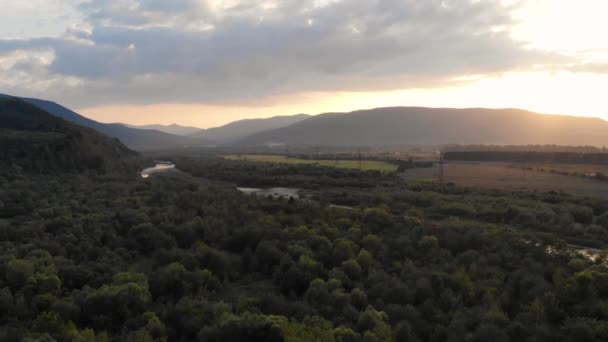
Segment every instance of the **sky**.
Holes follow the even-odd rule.
[[[608,119],[608,102],[604,99],[608,84],[608,22],[604,18],[608,8],[607,0],[191,0],[0,0],[0,93],[43,98],[58,102],[98,121],[136,124],[175,123],[206,128],[245,118],[304,113],[312,114],[389,106],[521,108],[544,113],[592,116]]]

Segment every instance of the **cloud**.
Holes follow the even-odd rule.
[[[78,6],[86,18],[79,28],[70,28],[64,36],[32,39],[0,40],[0,55],[21,51],[53,50],[53,59],[49,63],[30,68],[30,78],[46,78],[53,87],[38,95],[25,83],[2,84],[6,91],[55,98],[77,106],[92,106],[100,104],[178,102],[205,103],[232,103],[293,93],[316,91],[368,91],[439,86],[461,76],[490,74],[529,69],[540,64],[557,64],[572,61],[558,55],[527,49],[522,42],[514,41],[505,29],[513,25],[511,14],[515,7],[504,5],[502,1],[440,0],[344,0],[340,1],[284,0],[199,1],[193,0],[92,0]],[[23,70],[0,70],[0,77]]]
[[[569,70],[580,73],[603,74],[608,74],[608,63],[580,63],[582,64],[577,64],[570,67]]]

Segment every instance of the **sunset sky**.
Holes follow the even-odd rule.
[[[202,127],[216,126],[237,119],[301,113],[317,113],[399,105],[403,106],[521,108],[552,114],[568,114],[608,118],[608,39],[607,0],[601,0],[280,0],[89,0],[0,0],[0,93],[51,99],[99,121],[137,124],[172,123]]]

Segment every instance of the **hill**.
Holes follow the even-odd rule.
[[[85,117],[69,109],[54,102],[40,99],[30,98],[22,98],[20,99],[35,106],[53,115],[86,127],[92,128],[111,137],[117,138],[130,148],[137,150],[154,150],[194,145],[205,142],[190,138],[171,134],[155,130],[138,129],[115,123],[109,124],[98,122]],[[0,96],[5,98],[11,96],[0,94]]]
[[[129,149],[116,139],[110,138],[92,129],[80,126],[53,115],[33,105],[16,98],[0,98],[0,164],[3,170],[13,170],[17,169],[27,173],[38,173],[91,170],[103,173],[122,170],[136,166],[132,162],[137,153]]]
[[[330,113],[318,115],[285,127],[258,133],[238,141],[243,145],[260,145],[272,143],[281,143],[293,145],[371,146],[376,145],[408,145],[485,144],[510,145],[536,144],[587,145],[599,146],[608,145],[608,122],[597,118],[589,118],[558,115],[547,115],[516,109],[484,109],[480,108],[460,109],[408,107],[390,107],[356,111],[348,113]]]
[[[135,125],[123,124],[126,126],[132,128],[150,130],[154,130],[163,132],[174,135],[183,136],[187,136],[199,133],[204,130],[196,127],[177,125],[179,124],[163,125],[158,124],[142,125]]]
[[[298,115],[284,116],[277,116],[269,118],[239,120],[220,127],[210,128],[197,133],[191,136],[197,138],[203,138],[217,142],[219,144],[224,144],[234,142],[264,131],[285,127],[304,120],[311,116],[304,114],[296,114]]]

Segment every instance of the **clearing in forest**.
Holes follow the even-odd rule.
[[[358,160],[322,159],[318,160],[308,159],[294,158],[278,155],[244,155],[227,155],[223,158],[230,160],[243,160],[259,162],[265,162],[289,164],[308,164],[331,167],[367,170],[373,170],[385,172],[393,172],[397,170],[397,165],[386,162],[374,160]]]

